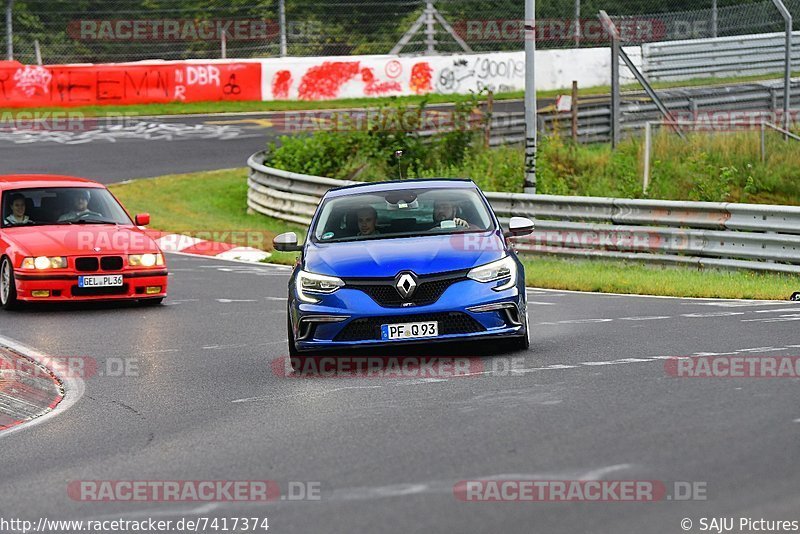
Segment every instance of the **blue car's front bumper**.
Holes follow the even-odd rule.
[[[301,302],[292,288],[290,303],[291,322],[297,351],[311,351],[352,347],[383,346],[411,343],[426,343],[488,337],[519,337],[527,335],[525,287],[522,282],[509,289],[498,291],[492,289],[494,284],[465,279],[451,284],[433,304],[404,307],[386,307],[380,305],[362,290],[346,286],[329,295],[315,295],[321,302],[314,304]],[[380,339],[379,328],[381,324],[428,321],[439,321],[440,335],[434,338],[391,340]]]

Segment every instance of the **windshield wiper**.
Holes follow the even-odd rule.
[[[57,224],[75,224],[79,225],[86,224],[109,224],[118,225],[121,224],[115,221],[101,220],[94,220],[78,219],[80,220],[68,221],[62,221]]]

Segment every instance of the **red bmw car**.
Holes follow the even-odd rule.
[[[15,308],[23,302],[134,300],[153,305],[158,304],[166,297],[168,272],[163,254],[157,244],[141,227],[149,224],[149,214],[137,215],[133,220],[108,189],[98,183],[81,178],[46,175],[0,175],[0,206],[2,217],[0,224],[0,306],[6,309]]]

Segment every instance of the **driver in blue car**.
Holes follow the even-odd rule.
[[[90,200],[90,191],[82,190],[77,193],[74,198],[73,210],[64,214],[59,218],[59,222],[70,221],[79,219],[88,216],[103,217],[100,213],[95,212],[88,209],[88,205]]]
[[[443,221],[452,221],[456,227],[467,229],[476,229],[477,227],[471,224],[465,219],[458,217],[459,213],[459,208],[456,203],[446,200],[436,200],[434,203],[433,214],[434,228],[440,228]]]
[[[359,232],[357,236],[363,236],[378,235],[377,226],[377,211],[371,206],[365,206],[356,211]]]

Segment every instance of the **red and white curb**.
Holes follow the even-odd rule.
[[[251,262],[262,262],[271,257],[271,253],[251,247],[243,247],[227,243],[210,241],[179,234],[173,234],[148,230],[147,234],[154,239],[163,252],[178,253],[232,260]]]
[[[51,412],[65,399],[65,388],[63,383],[54,372],[42,363],[6,346],[0,345],[0,431],[6,431],[27,422],[34,420]]]

